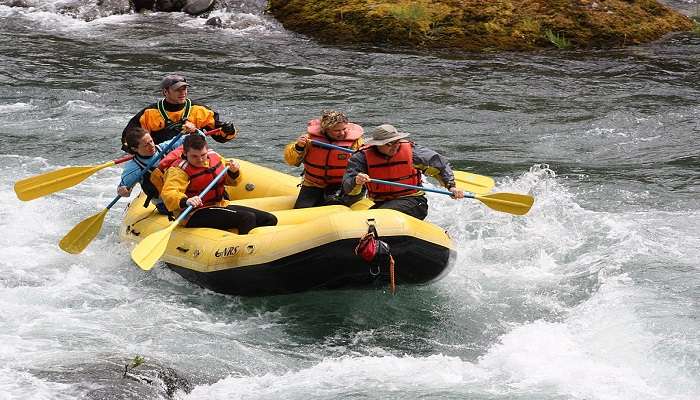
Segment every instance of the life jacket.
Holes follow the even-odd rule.
[[[329,149],[313,143],[308,143],[309,147],[304,157],[304,173],[305,179],[315,184],[324,186],[335,184],[340,184],[348,163],[351,153],[336,149]],[[315,119],[308,122],[307,132],[312,140],[327,143],[346,148],[351,149],[352,145],[363,135],[363,129],[359,125],[351,123],[347,124],[347,132],[344,138],[339,140],[332,140],[321,132],[320,125]]]
[[[154,166],[149,170],[145,172],[141,178],[140,182],[142,190],[148,196],[144,204],[144,207],[148,207],[151,199],[154,198],[159,197],[159,189],[155,186],[153,184],[151,180],[151,176],[156,167]],[[147,165],[150,161],[150,159],[145,159],[137,154],[133,158],[133,160],[139,167],[142,171],[146,169]],[[155,145],[156,153],[153,157],[157,156],[162,150],[161,145]]]
[[[189,178],[189,183],[186,189],[185,194],[188,198],[194,196],[198,196],[224,168],[221,156],[211,149],[207,154],[209,162],[209,167],[196,167],[192,165],[186,160],[181,160],[177,166],[185,172]],[[211,205],[217,203],[225,198],[225,186],[222,178],[202,199],[204,205]]]
[[[151,172],[150,177],[150,183],[154,186],[159,194],[162,189],[164,184],[165,174],[166,170],[180,161],[184,158],[182,157],[184,150],[182,144],[169,153],[160,161],[155,169]]]
[[[421,186],[421,173],[413,166],[413,143],[406,141],[402,141],[396,154],[389,158],[378,151],[375,146],[368,147],[361,150],[365,155],[367,163],[367,173],[372,178],[416,186]],[[377,183],[371,182],[367,184],[368,196],[373,199],[384,201],[416,193],[418,190],[404,188]]]

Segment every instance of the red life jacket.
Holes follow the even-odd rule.
[[[209,167],[196,167],[192,165],[186,160],[183,160],[176,166],[185,172],[189,178],[189,182],[185,194],[188,198],[199,195],[224,168],[221,156],[211,149],[208,153]],[[205,206],[214,204],[224,199],[225,190],[224,181],[222,178],[202,199]]]
[[[407,141],[402,141],[396,154],[389,158],[377,150],[375,146],[371,146],[362,150],[366,157],[368,174],[371,178],[378,179],[416,186],[421,186],[421,173],[413,165],[413,144]],[[419,191],[415,189],[410,189],[371,182],[367,184],[368,194],[370,198],[384,201],[416,193]]]
[[[183,156],[184,150],[183,145],[180,145],[165,156],[159,163],[157,167],[160,171],[164,173],[167,169],[183,159],[182,154]]]
[[[182,155],[184,151],[182,144],[180,146],[168,153],[158,164],[148,178],[155,189],[156,193],[153,197],[157,197],[162,190],[164,183],[165,173],[168,168],[175,165],[183,159]]]
[[[340,184],[343,176],[347,167],[348,161],[352,153],[345,152],[340,150],[326,148],[309,142],[309,147],[304,157],[304,173],[305,179],[318,185],[326,186],[332,184]],[[362,136],[363,130],[359,125],[351,123],[347,123],[347,132],[344,138],[340,140],[330,140],[327,136],[320,132],[320,125],[313,122],[318,120],[313,120],[309,122],[307,131],[312,139],[321,142],[328,143],[350,149],[357,139]]]

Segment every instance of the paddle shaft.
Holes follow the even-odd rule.
[[[333,144],[322,142],[315,140],[310,140],[311,143],[319,146],[338,150],[343,151],[349,153],[353,153],[356,151],[345,147],[339,146]]]
[[[446,195],[453,196],[453,193],[449,191],[440,189],[435,189],[419,186],[404,184],[396,182],[389,181],[378,179],[370,178],[371,182],[400,187],[409,189],[413,189],[442,194]],[[465,192],[463,196],[470,198],[475,198],[475,195],[469,192]]]
[[[524,215],[529,211],[534,201],[533,197],[528,195],[509,193],[497,193],[484,195],[465,192],[464,197],[478,200],[490,208],[500,212],[504,212],[516,215]],[[405,188],[420,190],[447,195],[454,197],[452,193],[448,191],[423,187],[376,179],[371,179],[372,182]]]

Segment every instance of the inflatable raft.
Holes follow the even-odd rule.
[[[297,195],[299,178],[239,159],[245,180],[237,186],[227,188],[232,202],[272,212],[278,219],[278,226],[255,228],[247,235],[239,235],[235,232],[206,228],[176,228],[170,237],[165,254],[161,259],[167,266],[186,279],[219,293],[248,296],[256,296],[291,293],[310,290],[375,286],[386,286],[389,281],[389,265],[369,265],[353,252],[360,238],[366,234],[371,224],[375,227],[381,240],[389,244],[393,258],[396,284],[423,284],[435,281],[447,274],[453,263],[456,255],[453,243],[445,231],[437,226],[393,210],[369,210],[370,200],[364,200],[355,204],[350,208],[340,205],[292,210]],[[129,206],[120,229],[120,237],[126,241],[138,242],[152,233],[167,227],[171,223],[166,217],[157,213],[153,206],[143,207],[145,198],[142,192]]]

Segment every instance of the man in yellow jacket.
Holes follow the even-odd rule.
[[[188,135],[183,143],[183,160],[168,168],[165,174],[165,179],[161,193],[161,198],[169,211],[176,215],[191,205],[194,209],[187,217],[184,226],[189,227],[206,227],[225,230],[236,228],[239,234],[246,234],[252,229],[259,226],[273,226],[277,224],[277,219],[273,214],[263,211],[238,205],[227,205],[225,185],[237,185],[240,181],[240,166],[235,160],[226,160],[213,150],[209,150],[204,136],[198,135]],[[226,166],[230,167],[224,180],[220,180],[203,198],[199,195]]]
[[[296,141],[287,145],[284,153],[285,161],[290,165],[295,166],[304,165],[303,181],[294,208],[303,208],[320,206],[332,204],[352,204],[362,196],[351,197],[342,195],[341,190],[342,178],[346,168],[351,152],[341,150],[337,147],[341,147],[351,150],[358,150],[362,145],[363,130],[361,126],[350,122],[344,113],[336,111],[325,111],[319,120],[312,120],[308,122],[307,132],[299,136]],[[336,147],[322,146],[325,143]]]
[[[223,131],[211,137],[218,142],[223,143],[234,139],[238,132],[233,123],[220,121],[218,113],[201,104],[191,101],[188,97],[189,84],[184,76],[175,74],[165,76],[162,80],[160,87],[164,98],[144,108],[129,121],[122,133],[122,150],[127,151],[129,146],[125,143],[125,134],[135,127],[141,127],[149,132],[155,144],[159,144],[174,137],[181,131],[192,133],[199,129],[209,130],[219,128]]]

